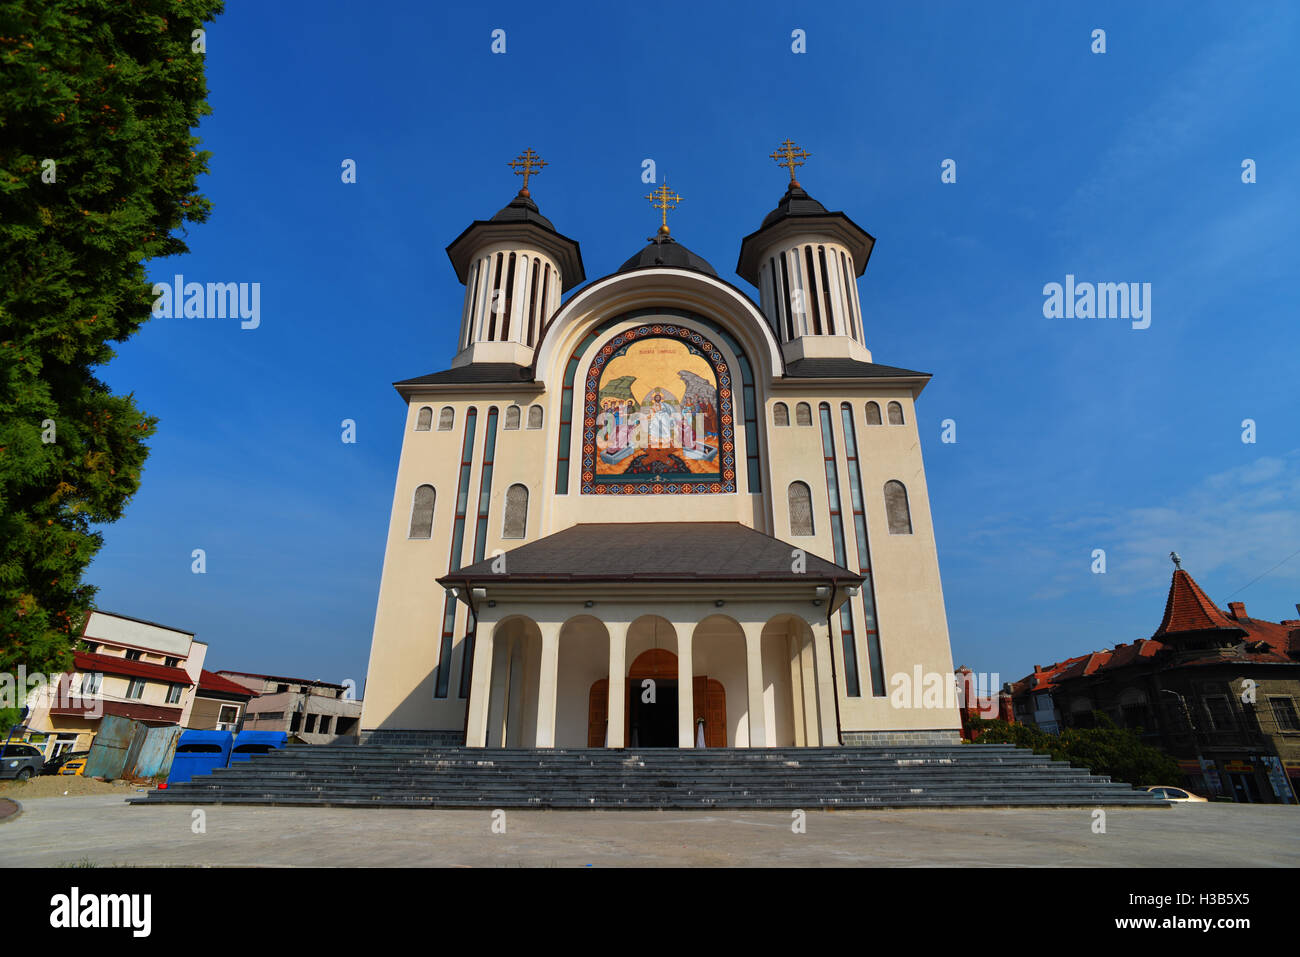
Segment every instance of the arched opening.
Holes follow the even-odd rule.
[[[498,623],[493,633],[493,654],[487,710],[488,714],[486,742],[487,747],[532,747],[536,742],[538,702],[541,665],[541,634],[538,625],[530,619],[515,615]]]

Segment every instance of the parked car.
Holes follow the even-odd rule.
[[[60,775],[68,775],[79,776],[83,775],[84,770],[87,758],[83,757],[78,757],[65,762],[59,772]]]
[[[1151,792],[1159,798],[1174,802],[1193,803],[1208,803],[1208,799],[1193,794],[1183,789],[1170,786],[1149,786],[1143,789]]]
[[[89,753],[88,751],[64,751],[45,762],[40,772],[43,775],[55,775],[60,773],[63,766],[69,761],[80,758],[83,759],[87,757]]]
[[[24,782],[39,773],[44,763],[43,752],[32,745],[20,743],[9,743],[0,749],[0,778],[12,778]]]

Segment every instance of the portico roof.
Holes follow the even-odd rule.
[[[443,587],[532,582],[773,582],[823,584],[844,587],[859,586],[865,577],[807,552],[802,571],[794,571],[796,546],[735,522],[660,522],[656,523],[582,523],[506,552],[504,568],[494,572],[495,559],[484,560],[437,579]]]

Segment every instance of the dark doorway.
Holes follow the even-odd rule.
[[[678,696],[677,681],[661,679],[629,679],[628,697],[629,717],[629,733],[628,746],[641,748],[654,747],[678,747]],[[646,680],[654,680],[653,702],[644,700],[649,690],[642,686]]]

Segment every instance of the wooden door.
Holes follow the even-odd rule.
[[[589,698],[589,721],[587,746],[591,748],[600,748],[606,745],[606,728],[608,716],[608,679],[600,679],[591,686]]]

